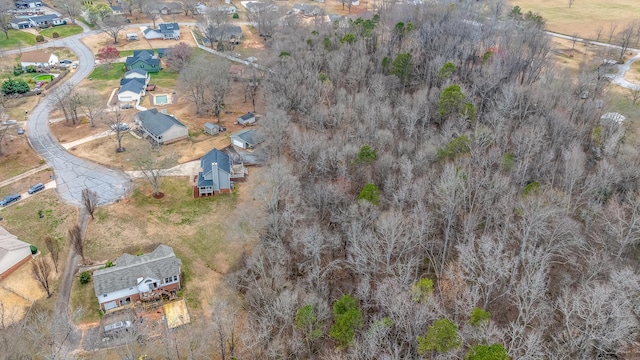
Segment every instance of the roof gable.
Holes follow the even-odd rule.
[[[173,126],[187,127],[174,117],[160,112],[159,112],[156,108],[144,111],[138,113],[137,116],[142,126],[150,133],[155,136],[159,136]]]
[[[132,78],[136,78],[136,76],[134,75],[138,74],[144,76],[145,78],[148,76],[148,72],[146,70],[138,68],[135,68],[125,73],[125,78],[129,79]]]
[[[119,91],[117,92],[120,94],[129,91],[139,94],[144,90],[145,86],[144,82],[141,82],[142,79],[132,78],[134,79],[121,79],[121,86]]]
[[[231,162],[229,157],[223,152],[217,149],[213,149],[201,158],[201,163],[202,173],[205,174],[209,173],[212,169],[212,163],[218,163],[218,168],[230,174],[231,172]]]
[[[240,139],[244,142],[252,146],[254,146],[262,142],[263,140],[262,138],[255,129],[247,129],[240,131],[232,135],[231,134],[231,138],[236,138]]]
[[[45,51],[33,51],[29,52],[26,52],[22,54],[21,58],[21,62],[32,62],[45,63],[49,62],[50,59],[52,54],[44,52]]]

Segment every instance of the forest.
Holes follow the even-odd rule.
[[[294,25],[275,34],[268,44],[273,58],[265,85],[268,108],[264,129],[272,158],[265,190],[265,214],[260,243],[230,279],[244,297],[251,342],[243,344],[243,358],[398,359],[517,359],[550,358],[565,359],[632,358],[636,350],[640,286],[637,263],[640,230],[637,151],[624,140],[624,128],[616,122],[600,122],[607,83],[601,64],[584,64],[578,76],[561,72],[551,61],[551,46],[538,16],[510,19],[505,3],[473,1],[424,6],[395,5],[383,8],[377,16],[308,29]]]
[[[577,75],[564,72],[552,62],[552,48],[539,16],[509,17],[506,2],[491,0],[404,5],[381,2],[379,12],[371,17],[307,24],[292,19],[275,27],[266,42],[269,59],[260,87],[268,105],[260,129],[270,156],[261,190],[260,239],[251,253],[246,253],[224,280],[238,292],[241,302],[213,302],[211,319],[198,319],[155,346],[138,342],[133,335],[120,350],[122,358],[139,358],[226,359],[612,359],[636,357],[638,349],[640,212],[638,154],[623,124],[599,120],[606,109],[607,80],[604,66],[596,62],[583,65]],[[36,311],[26,323],[1,332],[0,352],[12,358],[69,358],[73,353],[60,354],[44,334],[71,332],[52,325],[46,313]]]

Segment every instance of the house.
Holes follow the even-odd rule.
[[[5,278],[20,267],[20,266],[29,261],[32,257],[32,255],[30,247],[31,245],[18,239],[17,237],[11,234],[0,226],[0,280]]]
[[[126,58],[125,64],[127,70],[140,69],[144,70],[150,73],[156,73],[160,71],[161,67],[160,60],[156,58],[153,54],[153,50],[136,50],[132,56]]]
[[[112,10],[114,15],[124,15],[125,13],[125,12],[122,6],[116,5],[114,5],[110,6],[111,10]]]
[[[217,7],[217,10],[221,12],[225,12],[226,14],[231,15],[237,12],[237,8],[235,6],[231,5],[222,5]]]
[[[256,130],[252,129],[246,129],[238,132],[234,134],[230,137],[232,145],[239,147],[243,149],[253,149],[255,146],[263,141],[262,137],[258,134]]]
[[[29,17],[29,20],[31,27],[35,27],[46,28],[46,27],[62,25],[66,22],[62,19],[56,14],[46,14],[48,15],[35,16]]]
[[[256,120],[255,114],[251,112],[249,112],[237,118],[237,122],[238,124],[246,126],[254,124]]]
[[[135,117],[136,122],[141,126],[146,136],[150,138],[159,144],[165,144],[183,139],[188,137],[188,128],[174,117],[161,112],[154,108],[137,113]]]
[[[158,29],[146,28],[143,32],[145,38],[148,39],[178,40],[180,39],[180,29],[178,23],[164,23],[160,24]]]
[[[32,27],[31,26],[31,24],[29,20],[27,19],[21,19],[15,18],[11,20],[11,27],[14,29],[18,30],[28,28]]]
[[[164,3],[158,3],[155,9],[153,10],[162,15],[181,14],[183,10],[182,5],[181,3],[177,2],[168,2]]]
[[[211,27],[207,29],[207,37],[213,38],[214,41],[227,41],[238,44],[239,40],[243,38],[242,30],[240,26],[228,25],[224,25],[220,27]]]
[[[248,174],[246,169],[243,164],[234,165],[228,155],[217,149],[213,149],[202,157],[200,165],[201,169],[197,176],[194,194],[197,190],[197,196],[211,196],[220,193],[228,193],[232,191],[233,185],[233,180],[239,181],[244,180],[246,175]]]
[[[305,16],[314,16],[319,15],[321,14],[321,10],[318,6],[305,4],[297,4],[293,5],[293,11],[297,13],[301,14]]]
[[[141,97],[145,95],[146,84],[144,79],[136,78],[125,78],[121,79],[120,86],[118,93],[118,100],[123,102],[132,101],[138,101]]]
[[[204,132],[211,135],[215,135],[219,133],[220,132],[220,128],[218,125],[207,122],[204,125]]]
[[[176,256],[172,248],[165,245],[159,245],[156,249],[147,254],[136,256],[126,253],[117,258],[114,262],[114,266],[93,271],[94,290],[100,307],[104,312],[127,304],[139,301],[146,301],[159,298],[163,295],[175,296],[180,288],[181,267],[182,263]]]
[[[241,4],[250,12],[256,14],[261,13],[267,11],[278,11],[278,10],[277,6],[260,2],[254,1],[242,1]]]
[[[126,39],[129,41],[139,40],[138,35],[139,34],[133,33],[127,33],[126,35]]]
[[[28,66],[34,66],[38,67],[47,68],[53,66],[58,63],[58,58],[55,54],[46,52],[44,51],[39,50],[35,51],[22,53],[20,60],[22,68],[24,69]]]
[[[31,8],[42,7],[43,3],[39,0],[17,0],[19,1],[15,1],[15,4],[16,8],[20,9],[27,8]]]
[[[129,71],[125,73],[124,78],[125,79],[143,79],[145,84],[145,85],[149,83],[150,79],[150,75],[147,71],[142,69],[137,68]]]

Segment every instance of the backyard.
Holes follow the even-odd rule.
[[[8,31],[9,37],[8,39],[4,34],[0,34],[0,49],[6,50],[18,48],[35,45],[36,41],[35,39],[35,35],[25,32],[18,30],[11,29]]]
[[[82,33],[83,29],[77,25],[65,25],[61,26],[57,26],[44,29],[40,30],[40,34],[48,38],[54,38],[53,33],[58,33],[59,38],[62,38],[77,34]]]

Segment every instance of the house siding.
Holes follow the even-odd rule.
[[[21,251],[15,255],[10,256],[14,259],[24,255],[24,259],[20,260],[12,265],[8,263],[9,262],[0,264],[0,280],[3,280],[27,262],[32,259],[32,255],[30,250],[31,249],[27,248],[28,253],[25,257],[24,251]]]
[[[141,294],[149,292],[148,287],[144,286],[144,282],[148,279],[144,279],[142,283],[135,287],[130,288],[117,291],[99,297],[98,296],[100,308],[105,312],[105,305],[115,301],[116,305],[115,309],[129,303],[134,303],[141,300]],[[178,280],[159,285],[156,289],[151,290],[151,292],[155,292],[164,290],[167,291],[180,290],[180,275],[174,275],[177,276]],[[159,283],[162,281],[152,278],[153,282]],[[125,302],[127,298],[129,298],[129,302]]]
[[[174,125],[162,134],[162,139],[158,141],[165,144],[181,140],[188,137],[188,130],[186,127],[182,127]]]

